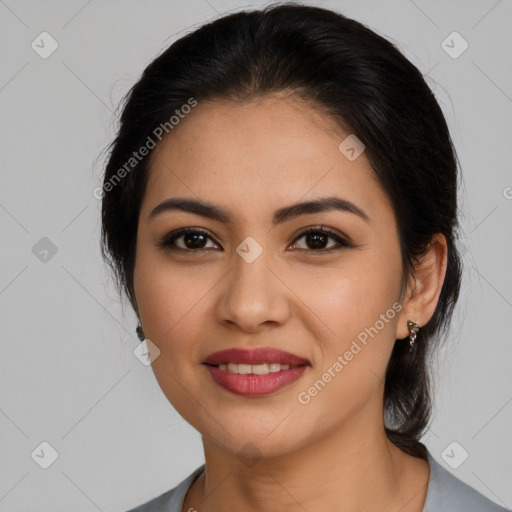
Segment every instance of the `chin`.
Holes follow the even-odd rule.
[[[288,427],[284,427],[284,422],[279,427],[279,421],[283,420],[282,416],[276,421],[261,423],[248,422],[244,420],[227,420],[225,415],[217,418],[219,423],[209,421],[201,424],[192,424],[201,434],[208,443],[212,443],[242,459],[247,458],[270,458],[285,455],[298,449],[302,444],[306,445],[306,438],[301,442],[304,432],[298,425],[296,430],[292,430]]]

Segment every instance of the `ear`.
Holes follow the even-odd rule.
[[[413,272],[410,277],[407,289],[402,304],[403,308],[400,313],[397,325],[396,339],[403,339],[410,335],[407,325],[408,319],[423,326],[431,319],[435,311],[442,288],[446,272],[448,256],[447,244],[445,236],[439,233],[432,238],[427,252],[420,262],[416,264]]]

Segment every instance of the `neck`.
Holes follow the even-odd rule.
[[[371,428],[371,418],[366,417],[345,426],[290,453],[274,457],[265,457],[248,462],[203,437],[206,470],[196,481],[187,494],[183,510],[195,509],[204,512],[218,512],[225,509],[264,512],[271,510],[279,510],[283,512],[305,510],[309,512],[335,510],[340,512],[373,510],[411,512],[422,512],[428,486],[429,468],[427,461],[407,455],[389,441],[385,435],[383,422],[374,422]]]

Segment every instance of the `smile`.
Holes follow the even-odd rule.
[[[234,374],[238,374],[247,375],[251,374],[260,375],[265,375],[269,373],[274,373],[278,372],[282,370],[287,370],[290,368],[290,364],[270,363],[265,363],[253,365],[246,364],[240,363],[223,363],[218,365],[218,369]]]
[[[268,347],[269,348],[247,349],[234,348],[213,353],[203,361],[214,383],[233,394],[251,397],[267,395],[275,392],[297,381],[311,365],[308,360],[294,354]]]
[[[289,385],[298,380],[307,369],[309,365],[302,365],[285,369],[287,365],[283,365],[278,371],[263,373],[265,374],[249,373],[234,373],[216,366],[211,366],[207,365],[206,367],[215,383],[231,393],[248,397],[267,395],[275,392]]]

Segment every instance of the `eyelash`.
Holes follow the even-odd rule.
[[[303,237],[313,233],[326,235],[340,245],[327,249],[297,249],[300,251],[306,252],[308,254],[314,253],[316,255],[329,254],[337,250],[345,248],[351,248],[354,246],[334,232],[323,226],[319,228],[310,228],[299,234],[292,243],[292,245],[296,244]],[[212,248],[192,249],[186,249],[173,245],[178,238],[191,233],[204,235],[213,240],[211,236],[205,231],[199,229],[189,228],[182,228],[182,229],[164,236],[158,245],[166,250],[201,253],[209,251]],[[219,244],[214,241],[217,245]]]

